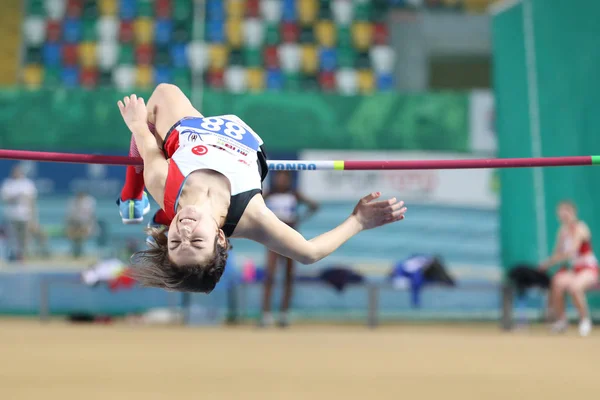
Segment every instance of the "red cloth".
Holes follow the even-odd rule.
[[[120,275],[108,282],[108,285],[111,291],[116,291],[120,289],[131,289],[135,284],[135,280],[128,275],[128,269],[125,269]]]

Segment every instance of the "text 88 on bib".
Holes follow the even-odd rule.
[[[188,119],[182,121],[179,127],[180,135],[180,145],[184,146],[191,145],[198,145],[200,142],[221,148],[221,149],[241,158],[246,162],[252,162],[256,160],[256,154],[263,143],[259,136],[246,124],[239,117],[232,115]]]

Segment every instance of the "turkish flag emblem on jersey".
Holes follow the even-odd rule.
[[[199,145],[192,148],[192,153],[193,153],[198,156],[200,156],[205,155],[208,151],[207,147],[203,145]]]

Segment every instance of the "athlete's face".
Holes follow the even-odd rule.
[[[560,222],[564,224],[568,224],[574,222],[576,219],[576,214],[575,210],[572,205],[571,205],[567,203],[561,203],[558,207],[557,212],[558,218]]]
[[[222,242],[226,240],[222,230],[220,230],[216,222],[209,213],[205,212],[193,206],[186,206],[181,209],[175,217],[169,228],[168,235],[168,249],[169,257],[174,264],[179,265],[185,265],[202,264],[211,260],[215,253],[215,240]]]

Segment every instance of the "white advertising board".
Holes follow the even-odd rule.
[[[419,170],[389,171],[306,171],[299,174],[299,190],[306,195],[318,201],[353,201],[373,191],[380,191],[386,197],[394,196],[406,202],[482,208],[497,208],[498,202],[495,180],[495,169],[479,169],[477,170]],[[300,159],[307,160],[411,160],[476,158],[465,154],[434,153],[428,152],[372,152],[310,150],[300,153]]]

